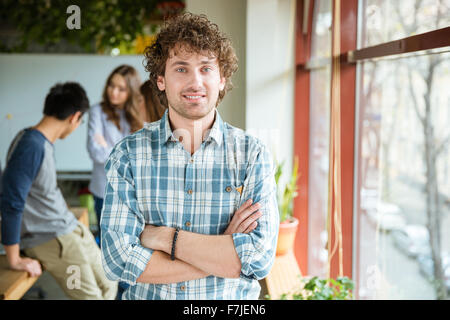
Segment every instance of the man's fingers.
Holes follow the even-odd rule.
[[[31,264],[32,274],[33,277],[39,276],[41,273],[41,269],[40,265],[37,261],[33,261]]]
[[[262,212],[258,211],[253,214],[249,216],[246,220],[241,223],[238,228],[238,232],[242,233],[243,232],[249,228],[254,222],[262,216]]]
[[[235,213],[235,215],[238,214],[249,207],[252,203],[252,199],[250,199],[248,200],[242,204],[239,208]]]
[[[235,230],[245,218],[245,217],[242,216],[242,212],[250,207],[252,203],[252,199],[249,199],[234,213],[227,230]]]
[[[250,224],[251,224],[262,215],[261,213],[257,214],[256,213],[260,207],[262,206],[258,203],[252,204],[252,200],[250,199],[244,203],[234,214],[224,234],[242,233],[248,229]],[[255,213],[254,215],[251,214]]]
[[[28,262],[27,261],[24,269],[29,273],[31,277],[35,277],[41,275],[42,271],[41,267],[38,261],[34,260]]]
[[[261,207],[259,203],[255,203],[244,210],[239,214],[239,224],[246,220],[253,212],[257,211]]]
[[[255,221],[242,233],[249,233],[253,231],[257,226],[258,225],[257,221]]]

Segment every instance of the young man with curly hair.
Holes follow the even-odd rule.
[[[268,275],[274,260],[279,221],[272,158],[266,147],[258,140],[224,122],[216,108],[232,85],[230,76],[237,70],[237,59],[230,41],[206,16],[187,13],[168,21],[157,36],[155,43],[146,49],[145,56],[152,86],[157,89],[162,104],[168,108],[161,120],[148,124],[141,130],[127,137],[115,146],[106,164],[107,182],[101,225],[102,231],[102,252],[104,269],[109,279],[124,281],[131,285],[123,294],[122,299],[258,299],[260,292],[259,280]]]

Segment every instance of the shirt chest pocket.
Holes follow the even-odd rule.
[[[223,182],[218,184],[219,189],[215,193],[219,199],[222,207],[232,209],[232,213],[238,209],[241,198],[242,186],[238,186],[236,182]]]
[[[210,234],[223,234],[230,222],[234,213],[240,206],[241,201],[242,185],[234,181],[224,180],[223,181],[219,181],[210,185],[211,193],[211,201],[210,205],[211,211],[211,227]]]

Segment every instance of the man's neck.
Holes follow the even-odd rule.
[[[168,118],[173,132],[176,137],[183,136],[183,139],[180,140],[184,148],[192,155],[200,146],[203,141],[203,137],[205,137],[205,133],[213,126],[215,119],[215,108],[201,119],[194,120],[185,118],[176,113],[173,109],[169,107]]]
[[[48,116],[44,116],[38,124],[31,128],[38,130],[52,143],[56,143],[54,142],[61,136],[65,129],[65,123],[53,117]]]

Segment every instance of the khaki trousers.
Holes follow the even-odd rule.
[[[52,275],[69,298],[80,300],[111,300],[115,299],[117,292],[117,283],[107,279],[103,270],[101,259],[101,253],[90,230],[79,222],[74,231],[65,235],[57,237],[45,243],[32,248],[25,249],[24,253],[29,257],[40,261],[44,269]]]

